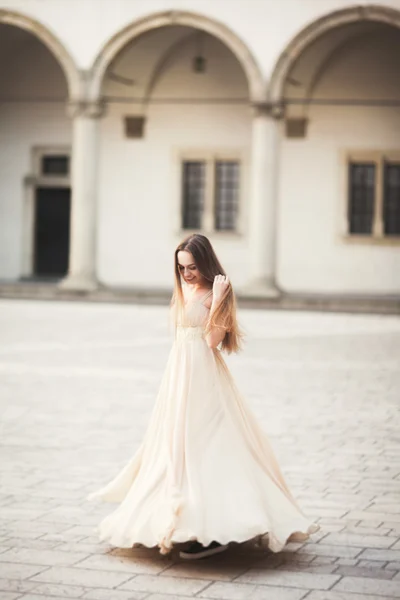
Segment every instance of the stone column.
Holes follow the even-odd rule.
[[[60,284],[61,288],[79,291],[89,291],[97,288],[96,269],[96,238],[97,222],[96,218],[97,190],[97,170],[100,118],[104,111],[103,105],[98,103],[74,102],[69,104],[69,114],[73,121],[72,163],[71,168],[71,185],[72,193],[70,235],[69,268],[67,277]]]
[[[279,295],[275,282],[276,237],[277,171],[277,163],[279,132],[279,120],[283,115],[282,105],[258,104],[253,106],[251,169],[251,189],[249,230],[250,244],[250,264],[249,281],[246,287],[247,293],[258,296],[275,297]]]

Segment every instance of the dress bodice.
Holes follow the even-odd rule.
[[[186,302],[181,315],[178,315],[177,320],[177,324],[178,328],[199,328],[204,329],[209,315],[209,309],[204,305],[204,301],[212,294],[212,289],[208,293],[198,298],[191,298]]]
[[[184,326],[191,327],[198,327],[204,326],[208,318],[209,313],[209,309],[198,299],[194,299],[187,302],[184,308]]]

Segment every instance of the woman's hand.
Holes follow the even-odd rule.
[[[213,288],[213,300],[218,304],[225,294],[229,286],[229,280],[227,276],[222,275],[218,275],[214,277]]]
[[[212,316],[225,294],[229,286],[229,280],[227,276],[222,275],[218,275],[214,277],[213,288],[213,295],[210,314]],[[206,339],[208,346],[213,349],[216,349],[220,343],[224,338],[226,334],[226,327],[216,325],[211,330]]]

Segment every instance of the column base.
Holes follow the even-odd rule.
[[[100,286],[96,279],[94,277],[78,275],[67,275],[58,285],[59,289],[63,290],[81,292],[89,292],[97,290]]]
[[[247,297],[273,299],[281,297],[281,292],[277,287],[274,282],[266,278],[256,279],[250,281],[245,287],[240,290],[242,295]]]

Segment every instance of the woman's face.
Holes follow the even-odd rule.
[[[203,278],[195,263],[193,256],[190,252],[186,251],[179,251],[177,256],[178,262],[178,267],[181,275],[186,282],[191,285],[198,284],[202,283]]]

